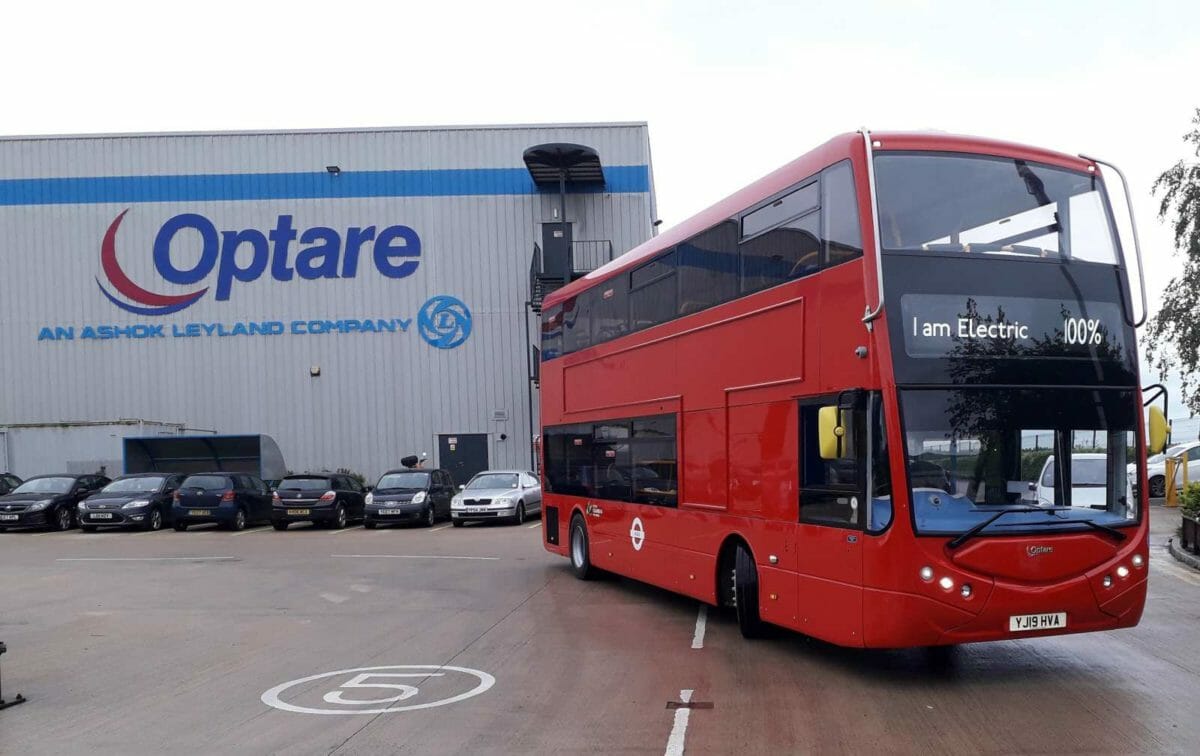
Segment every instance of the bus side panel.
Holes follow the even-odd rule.
[[[563,376],[564,393],[563,402],[565,411],[570,413],[598,409],[606,409],[680,395],[680,388],[675,357],[677,341],[660,341],[588,360],[564,367]],[[620,376],[637,376],[637,380],[622,380]]]
[[[727,507],[726,442],[725,413],[723,409],[684,413],[680,458],[682,504],[697,504],[708,506]]]
[[[796,287],[782,286],[776,294],[782,300],[772,304],[764,304],[745,314],[730,316],[713,324],[699,328],[677,340],[679,364],[693,376],[685,392],[688,409],[704,409],[726,406],[731,391],[754,387],[765,387],[785,381],[799,381],[804,377],[804,350],[799,335],[804,333],[804,297],[795,295]]]

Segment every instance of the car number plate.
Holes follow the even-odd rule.
[[[310,510],[308,509],[288,509],[286,513],[290,516],[295,516],[310,515]]]
[[[112,519],[113,515],[110,513],[91,513],[90,516],[93,519]]]
[[[1018,632],[1057,629],[1064,629],[1067,625],[1067,614],[1063,612],[1055,613],[1020,615],[1009,616],[1009,632]]]
[[[380,515],[400,515],[404,514],[402,510],[397,508],[391,509],[384,509],[380,510]]]
[[[4,514],[0,516],[0,521],[16,521],[19,519],[19,515],[13,514]]]
[[[466,509],[470,512],[476,513],[480,512],[484,512],[488,511],[486,507],[469,507]]]
[[[204,510],[197,509],[193,509],[188,511],[188,516],[207,516],[211,515],[211,510],[204,509]]]

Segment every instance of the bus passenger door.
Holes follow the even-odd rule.
[[[797,562],[797,626],[802,633],[843,645],[863,645],[862,620],[862,560],[865,460],[865,403],[858,393],[844,392],[839,396],[828,396],[800,402],[800,444],[799,465],[800,487],[799,522],[796,542]],[[821,426],[823,419],[827,427],[823,449]],[[840,435],[834,432],[834,426],[842,428]]]

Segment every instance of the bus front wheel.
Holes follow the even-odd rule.
[[[733,585],[732,596],[740,631],[744,638],[752,639],[762,637],[764,633],[764,626],[759,613],[759,587],[757,571],[752,554],[742,543],[736,546],[732,581]]]
[[[576,577],[582,580],[588,580],[594,577],[596,572],[590,561],[590,546],[586,527],[582,516],[577,514],[572,518],[570,532],[570,558],[573,571]]]

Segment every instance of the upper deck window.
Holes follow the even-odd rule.
[[[880,230],[884,250],[1034,256],[1117,264],[1117,254],[1107,202],[1098,176],[1016,159],[944,153],[885,153],[875,156]]]

